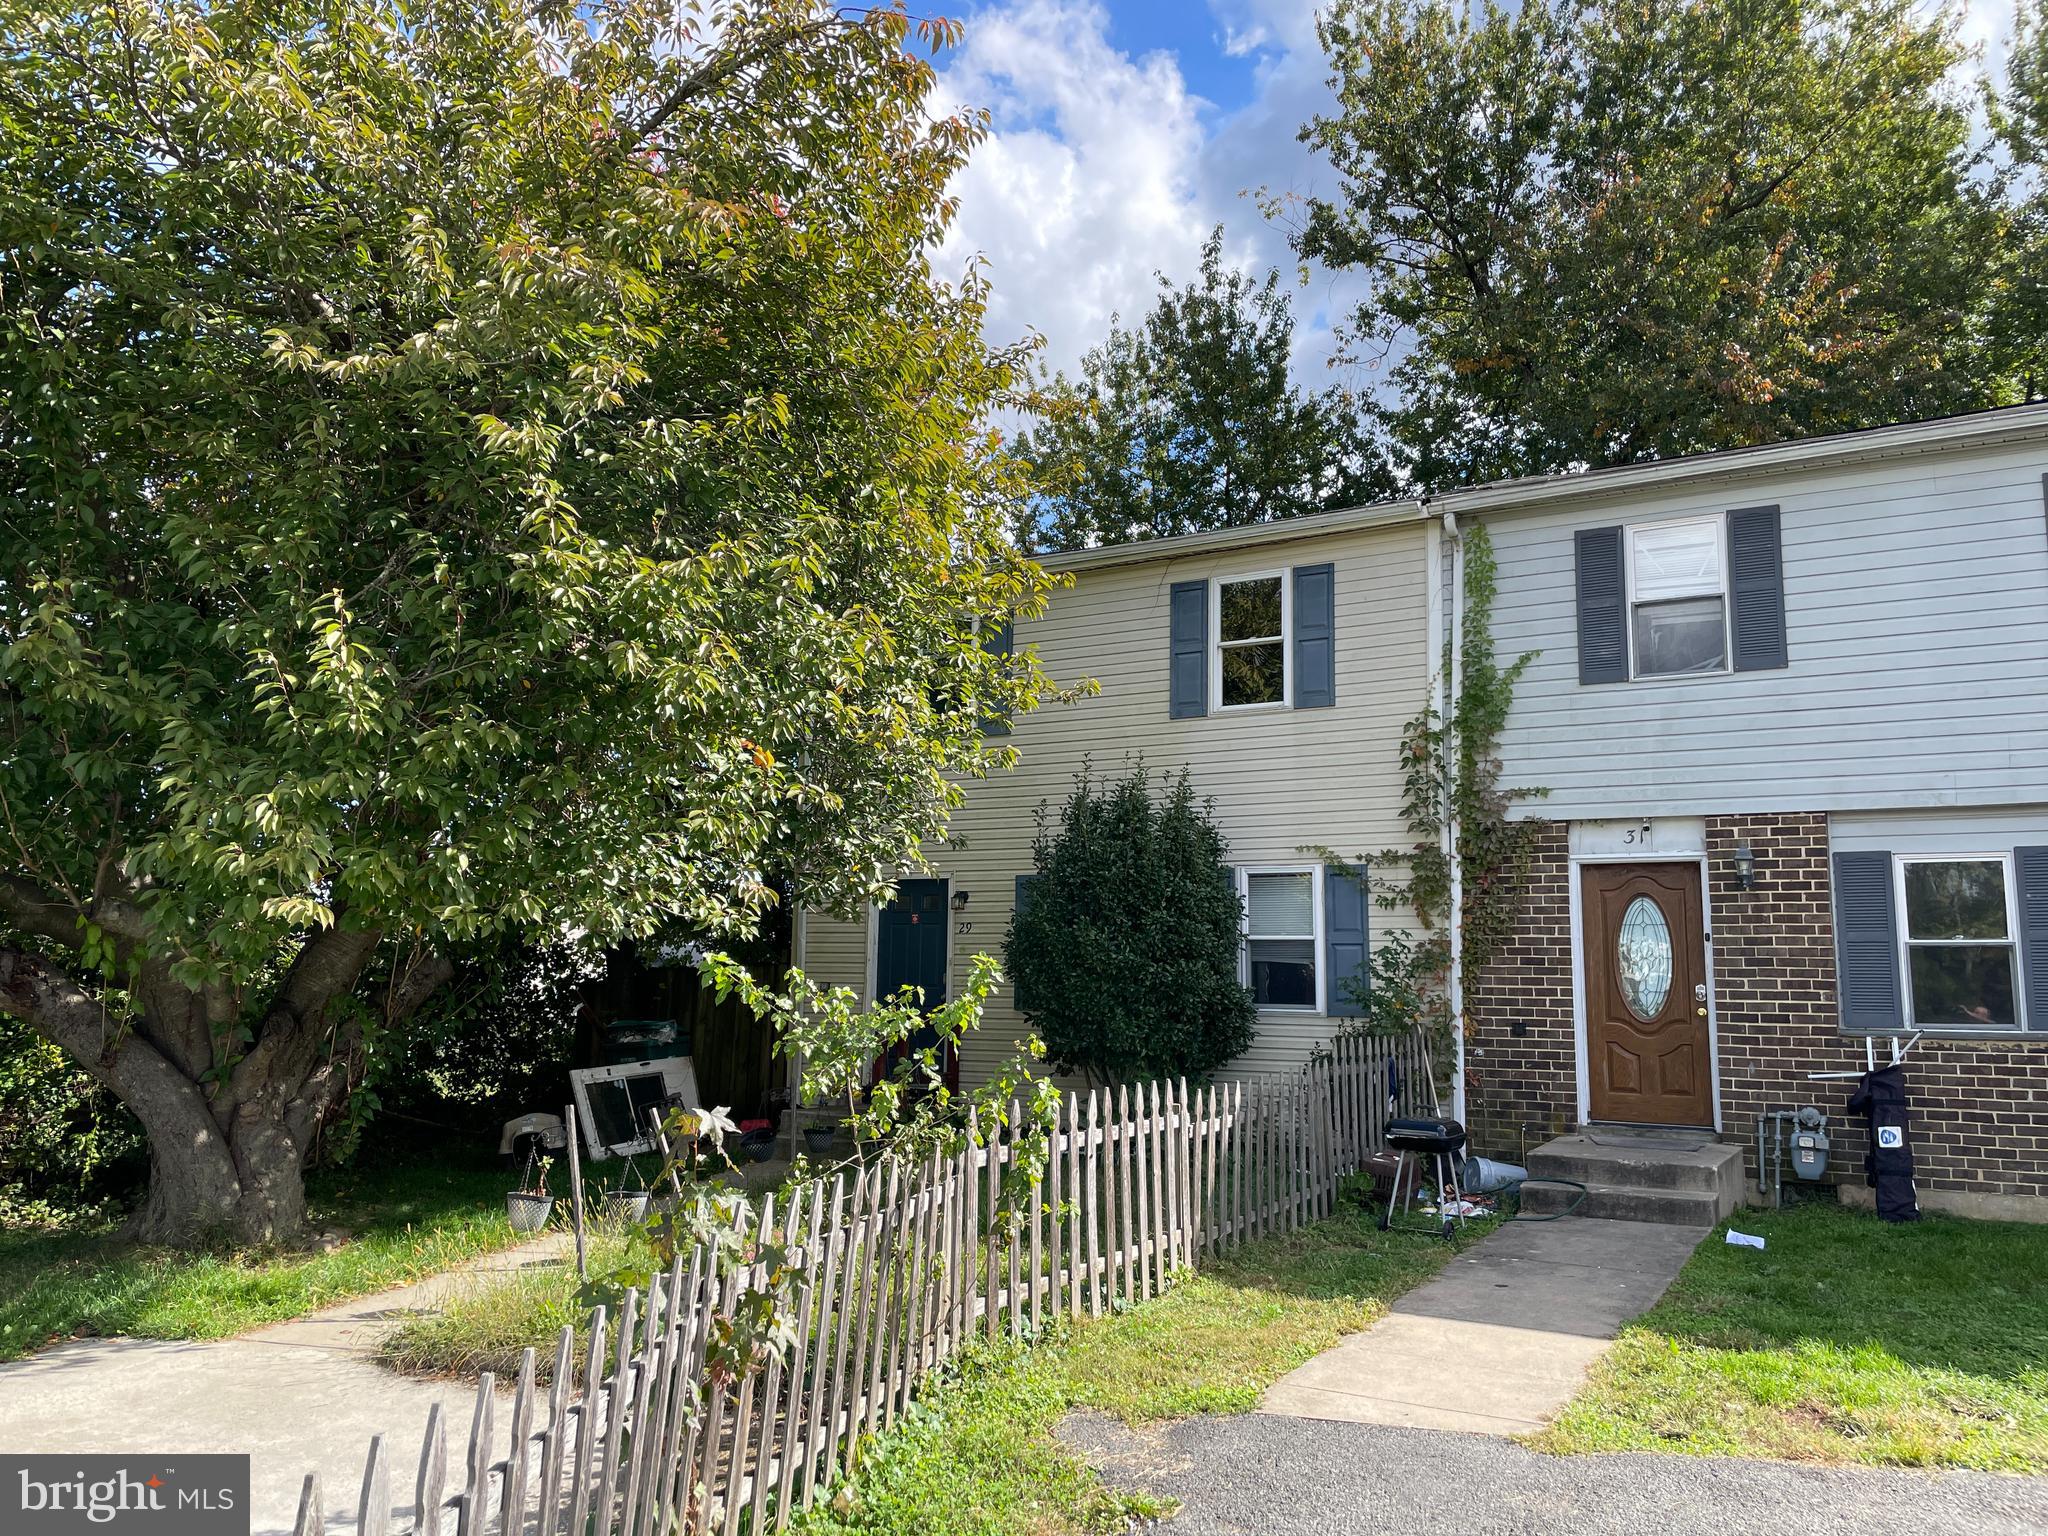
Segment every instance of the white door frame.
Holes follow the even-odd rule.
[[[1690,864],[1698,868],[1700,880],[1704,976],[1707,993],[1712,1127],[1718,1134],[1723,1128],[1719,1059],[1718,1002],[1714,971],[1713,919],[1707,855],[1703,852],[1644,851],[1639,853],[1570,854],[1568,858],[1568,879],[1577,1124],[1590,1124],[1590,1080],[1587,1035],[1587,993],[1582,902],[1582,871],[1589,866],[1644,864]]]

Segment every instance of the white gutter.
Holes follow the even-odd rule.
[[[1446,763],[1446,795],[1444,840],[1449,882],[1447,999],[1453,1036],[1452,1118],[1463,1124],[1466,1118],[1466,1053],[1463,984],[1463,881],[1456,793],[1460,748],[1457,721],[1463,678],[1464,543],[1458,532],[1456,513],[1447,510],[1441,514],[1444,537],[1449,546],[1451,571],[1446,616],[1449,644],[1447,703],[1441,715]]]

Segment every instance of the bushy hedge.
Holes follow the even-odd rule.
[[[1061,1071],[1082,1071],[1095,1081],[1208,1075],[1250,1046],[1256,1028],[1252,995],[1238,980],[1242,906],[1228,862],[1226,841],[1184,770],[1157,793],[1143,766],[1118,783],[1098,784],[1085,769],[1056,819],[1042,807],[1034,847],[1035,877],[1006,937],[1005,958],[1021,1006]]]

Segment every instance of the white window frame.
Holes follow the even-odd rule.
[[[1239,965],[1240,984],[1250,988],[1249,945],[1252,939],[1249,929],[1249,877],[1256,875],[1307,875],[1311,881],[1313,931],[1311,935],[1259,935],[1261,939],[1296,939],[1306,936],[1311,943],[1316,997],[1313,1007],[1289,1005],[1257,1005],[1261,1014],[1283,1014],[1307,1017],[1327,1015],[1328,980],[1325,962],[1325,933],[1324,884],[1321,865],[1287,864],[1253,864],[1235,867],[1235,883],[1242,905]]]
[[[1625,627],[1631,680],[1665,683],[1732,674],[1732,601],[1726,516],[1673,519],[1624,525]],[[1635,644],[1636,578],[1635,552],[1637,535],[1642,532],[1709,526],[1715,530],[1723,617],[1723,664],[1711,672],[1643,674],[1638,670]],[[1684,599],[1659,599],[1654,601],[1679,601]],[[1691,596],[1704,597],[1710,595],[1703,592]]]
[[[1956,1034],[2002,1038],[2026,1033],[2025,962],[2020,933],[2015,869],[2010,851],[1895,854],[1892,873],[1902,1015],[1907,1030],[1935,1034]],[[2015,1018],[2013,1025],[1923,1025],[1917,1022],[1917,1009],[1912,989],[1911,951],[1914,945],[1958,947],[1965,945],[1989,945],[2000,941],[1979,939],[1947,940],[1911,939],[1906,899],[1905,874],[1908,864],[1991,862],[2000,866],[2004,883],[2007,930],[2006,945],[2013,955],[2013,998]]]
[[[1211,578],[1209,595],[1210,669],[1210,693],[1218,713],[1283,709],[1292,707],[1293,689],[1292,640],[1292,583],[1285,569],[1252,571]],[[1281,629],[1278,640],[1282,650],[1283,670],[1283,691],[1280,700],[1247,704],[1227,705],[1223,703],[1223,653],[1225,649],[1248,644],[1273,644],[1272,638],[1225,643],[1221,631],[1221,593],[1223,586],[1278,579],[1281,601]]]

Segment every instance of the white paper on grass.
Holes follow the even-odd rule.
[[[1762,1236],[1743,1233],[1730,1228],[1726,1235],[1726,1241],[1729,1245],[1744,1246],[1762,1250],[1766,1248],[1766,1241]]]

